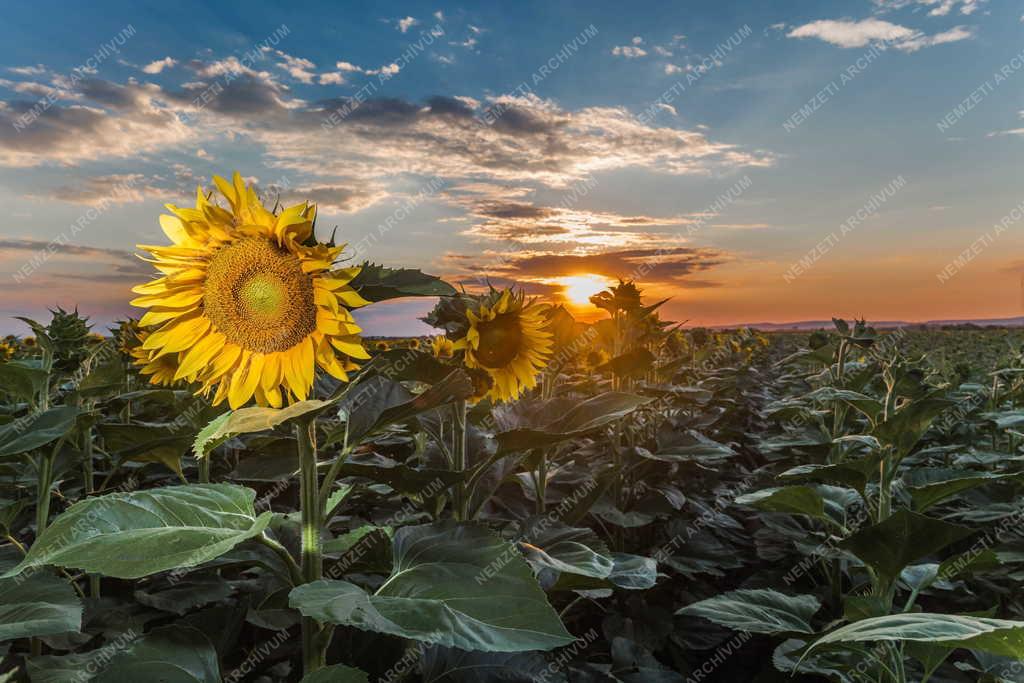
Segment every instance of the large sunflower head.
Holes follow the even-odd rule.
[[[465,350],[465,366],[486,371],[494,383],[486,395],[493,400],[515,400],[524,390],[535,387],[537,374],[547,363],[552,347],[551,334],[546,330],[544,307],[532,301],[526,301],[523,294],[506,290],[499,292],[495,291],[471,303],[466,310],[468,328],[464,337],[455,343],[455,348]]]
[[[133,289],[139,296],[131,304],[148,309],[139,324],[155,329],[142,344],[154,361],[168,355],[176,363],[175,379],[195,379],[204,395],[212,392],[215,405],[227,400],[234,409],[254,398],[259,405],[279,407],[287,400],[308,398],[317,365],[339,380],[347,381],[347,372],[357,367],[354,359],[368,359],[349,309],[368,304],[349,284],[360,268],[333,268],[345,246],[317,243],[313,232],[316,207],[305,202],[274,213],[264,207],[253,189],[235,172],[232,183],[215,175],[214,183],[229,205],[222,208],[198,189],[196,208],[167,207],[173,215],[162,215],[159,223],[172,243],[168,246],[142,246],[162,276]]]
[[[16,349],[13,345],[8,343],[5,341],[0,341],[0,361],[5,361],[9,360],[14,356]]]

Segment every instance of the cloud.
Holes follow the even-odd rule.
[[[792,29],[786,36],[793,38],[816,38],[844,48],[862,47],[872,42],[880,41],[885,42],[905,40],[913,37],[917,33],[908,28],[882,20],[874,19],[866,19],[861,21],[839,20],[818,20]]]
[[[616,46],[612,48],[611,53],[616,56],[621,56],[630,59],[642,57],[647,55],[646,50],[635,46]]]
[[[38,102],[13,101],[0,108],[0,165],[11,167],[35,166],[48,162],[73,165],[83,161],[114,157],[136,157],[140,154],[180,144],[193,137],[193,133],[174,112],[159,101],[161,91],[155,86],[135,84],[123,86],[105,81],[90,79],[79,84],[78,91],[84,102],[66,105],[56,104],[44,108]]]
[[[160,73],[165,69],[173,68],[178,62],[169,56],[162,59],[151,62],[140,69],[145,73],[150,74],[158,74]]]
[[[794,28],[785,35],[791,38],[816,38],[843,48],[859,48],[869,44],[888,45],[905,52],[913,52],[923,48],[973,38],[974,32],[969,27],[959,26],[947,31],[929,36],[919,31],[883,20],[872,18],[858,21],[848,20],[818,20]]]
[[[407,33],[409,29],[416,25],[420,23],[418,20],[410,16],[407,16],[398,20],[396,25],[398,29],[402,34]]]
[[[9,72],[24,76],[35,76],[47,74],[48,70],[43,64],[36,64],[38,65],[31,66],[11,67],[7,69]]]
[[[87,177],[71,185],[60,186],[51,190],[28,196],[91,206],[105,206],[111,204],[123,204],[140,202],[150,198],[168,199],[170,195],[185,193],[169,189],[167,183],[160,183],[160,179],[147,177],[139,172],[138,173],[112,174]]]
[[[912,6],[929,7],[928,16],[945,16],[958,7],[961,15],[970,15],[977,11],[988,0],[872,0],[878,9],[883,12],[901,9]]]
[[[317,204],[319,214],[332,213],[350,213],[359,211],[385,198],[388,194],[379,188],[371,189],[356,186],[326,185],[315,185],[289,191],[281,195],[282,203],[289,205],[306,201]]]
[[[322,85],[328,85],[326,84],[337,85],[345,84],[346,80],[342,73],[338,72],[330,72],[321,74],[320,73],[318,82]]]
[[[293,56],[286,53],[280,50],[274,52],[284,60],[276,65],[286,72],[293,78],[305,84],[310,84],[313,82],[315,75],[312,70],[316,67],[315,63],[307,59]]]
[[[694,274],[708,271],[733,260],[727,252],[711,248],[691,247],[647,247],[641,248],[613,250],[587,255],[518,252],[510,254],[497,253],[481,255],[477,254],[449,254],[449,264],[463,269],[462,281],[467,283],[504,278],[517,282],[548,282],[567,275],[592,274],[614,279],[634,277],[651,284],[670,283],[678,286],[686,284],[686,278]],[[714,286],[705,282],[702,286]]]

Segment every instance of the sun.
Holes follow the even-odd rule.
[[[589,303],[590,297],[609,287],[609,281],[603,277],[591,274],[567,276],[557,278],[556,282],[563,287],[563,295],[570,302],[577,305],[585,305]]]

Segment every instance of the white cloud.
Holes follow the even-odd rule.
[[[611,53],[616,56],[621,56],[629,59],[642,57],[647,55],[647,52],[642,48],[631,46],[616,46],[612,48]]]
[[[412,27],[419,24],[419,21],[413,17],[407,16],[403,18],[398,20],[397,23],[398,30],[402,33],[406,33]]]
[[[913,6],[929,7],[928,16],[947,16],[950,12],[959,7],[959,13],[966,16],[975,13],[988,0],[872,0],[881,12],[901,9]]]
[[[844,48],[862,47],[872,42],[880,41],[885,42],[904,40],[914,37],[917,33],[909,28],[878,19],[866,19],[861,21],[841,20],[818,20],[792,29],[786,36],[793,38],[816,38]]]
[[[327,72],[319,75],[319,84],[324,85],[343,85],[346,81],[344,75],[339,72]]]
[[[667,75],[672,75],[683,72],[684,69],[674,64],[668,63],[664,67],[664,73]]]
[[[151,62],[140,69],[145,73],[150,74],[158,74],[160,73],[165,69],[173,68],[178,62],[169,56],[162,59]]]
[[[895,48],[908,52],[913,52],[923,48],[937,45],[965,40],[973,38],[975,34],[972,28],[964,26],[958,26],[947,31],[929,36],[922,35],[896,44]]]
[[[633,45],[642,45],[644,42],[643,38],[639,36],[634,36],[631,41]]]
[[[659,45],[653,47],[654,51],[659,55],[665,57],[669,57],[673,56],[673,52],[665,47]]]
[[[341,71],[350,72],[361,72],[362,68],[351,63],[344,61],[340,61],[336,63],[336,68]]]
[[[786,36],[792,38],[816,38],[843,48],[857,48],[872,44],[887,45],[906,52],[913,52],[923,48],[972,38],[975,34],[970,27],[958,26],[944,32],[932,35],[927,35],[919,31],[883,20],[872,18],[858,21],[848,20],[819,20],[793,28]]]
[[[302,83],[311,84],[315,76],[312,70],[315,69],[315,64],[311,61],[305,58],[295,57],[277,49],[275,53],[285,61],[277,64],[277,66],[285,71],[291,76]]]
[[[42,64],[38,64],[34,66],[11,67],[7,69],[9,72],[25,76],[35,76],[47,73],[47,69]]]

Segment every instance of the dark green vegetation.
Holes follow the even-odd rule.
[[[556,352],[539,390],[513,405],[471,405],[463,450],[454,440],[453,410],[473,389],[462,370],[412,347],[380,351],[351,385],[319,380],[315,398],[281,411],[253,407],[225,414],[182,388],[151,388],[130,369],[117,339],[86,338],[83,327],[60,312],[51,328],[34,327],[35,345],[11,339],[0,348],[0,386],[0,681],[34,681],[581,681],[1024,681],[1024,608],[1019,589],[1024,567],[1020,498],[1024,436],[1024,334],[1005,330],[898,330],[878,333],[859,323],[811,334],[668,330],[651,308],[608,306],[615,322],[589,327],[558,319]],[[300,506],[322,514],[323,578],[309,582],[300,555]],[[303,679],[302,618],[326,653],[327,667]],[[311,429],[320,473],[313,487],[297,475]]]

